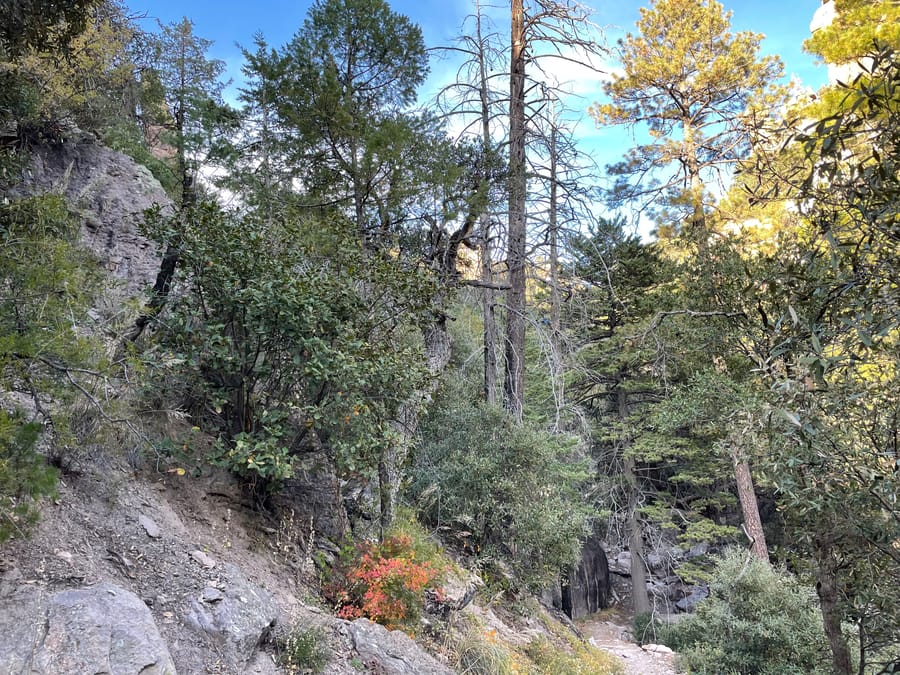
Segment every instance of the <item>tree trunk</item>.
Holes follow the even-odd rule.
[[[481,218],[481,281],[486,284],[482,297],[483,330],[484,368],[484,391],[485,401],[489,404],[494,405],[498,402],[497,379],[497,332],[495,310],[495,291],[488,285],[493,283],[490,240],[490,214],[484,213]]]
[[[646,566],[642,532],[638,510],[640,498],[640,488],[637,478],[634,460],[627,453],[628,442],[623,443],[625,455],[623,459],[626,479],[629,487],[627,513],[627,526],[629,537],[629,550],[631,554],[631,571],[633,610],[635,616],[648,613],[651,609],[647,585],[647,570]],[[627,392],[619,385],[617,393],[618,414],[620,422],[624,422],[628,415],[628,407]]]
[[[755,558],[768,563],[769,557],[755,493],[754,485],[749,463],[741,458],[737,448],[732,448],[732,454],[738,495],[743,517],[745,531],[751,542],[751,551]]]
[[[183,223],[189,216],[189,212],[195,201],[195,185],[187,163],[185,134],[186,92],[186,38],[182,32],[180,46],[180,66],[179,70],[180,88],[174,113],[176,141],[176,158],[181,187],[179,210],[179,217]],[[168,241],[148,304],[136,320],[132,328],[124,337],[124,342],[135,342],[154,318],[165,307],[174,277],[180,260],[181,246],[180,235],[173,241]]]
[[[853,671],[852,660],[847,642],[842,631],[842,617],[839,605],[840,599],[840,594],[837,576],[837,566],[833,554],[827,550],[828,546],[817,546],[815,552],[816,561],[818,568],[818,582],[816,588],[819,599],[825,633],[831,649],[834,672],[840,675],[851,675]]]
[[[554,429],[560,430],[561,416],[565,401],[565,380],[563,375],[561,328],[561,299],[559,289],[558,217],[557,201],[558,197],[557,164],[557,131],[556,120],[552,118],[549,148],[550,161],[549,212],[548,232],[549,240],[550,313],[551,385],[554,393],[555,415]]]
[[[507,295],[507,329],[505,351],[504,401],[506,408],[515,421],[521,422],[523,418],[525,325],[525,263],[526,241],[525,207],[526,189],[525,156],[525,122],[524,97],[526,44],[523,0],[511,0],[511,54],[509,119],[510,128],[508,189],[509,193],[509,213],[507,263],[510,289]]]
[[[484,361],[484,390],[485,402],[494,406],[499,400],[497,388],[497,332],[495,311],[496,307],[494,291],[490,286],[493,282],[491,244],[491,228],[489,207],[490,183],[490,163],[493,153],[490,128],[490,102],[488,84],[488,70],[484,52],[481,21],[481,7],[476,0],[476,23],[478,51],[479,79],[479,95],[481,112],[482,136],[483,173],[481,177],[483,196],[482,212],[480,216],[480,230],[481,280],[485,285],[482,297]]]
[[[647,573],[641,526],[638,513],[639,499],[639,487],[635,471],[634,461],[629,458],[625,458],[625,471],[629,486],[627,526],[629,535],[629,548],[631,555],[631,570],[633,609],[635,616],[648,613],[651,609],[647,584]]]

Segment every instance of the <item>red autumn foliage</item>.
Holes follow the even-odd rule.
[[[366,617],[391,629],[414,629],[423,605],[425,589],[431,587],[442,573],[428,561],[418,562],[409,536],[399,535],[390,538],[379,544],[366,543],[358,546],[353,554],[343,556],[324,592],[338,606],[338,616],[348,619]]]

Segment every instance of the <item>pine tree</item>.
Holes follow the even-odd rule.
[[[431,134],[429,119],[407,113],[428,70],[421,30],[406,17],[391,10],[383,0],[321,0],[312,7],[303,26],[283,52],[285,62],[280,87],[279,120],[293,135],[290,157],[306,187],[310,206],[342,209],[354,219],[362,242],[371,243],[380,238],[393,226],[389,202],[395,202],[412,187],[400,180],[400,172],[418,139]]]
[[[220,79],[226,67],[222,60],[208,58],[207,53],[213,42],[195,35],[193,22],[185,17],[179,22],[160,26],[160,33],[150,39],[153,69],[163,87],[171,121],[168,125],[176,151],[176,171],[182,187],[180,202],[182,208],[189,206],[194,198],[194,184],[197,172],[214,140],[215,128],[225,110],[220,96],[225,83]]]
[[[611,167],[611,172],[619,177],[611,196],[614,203],[635,203],[671,226],[682,213],[693,227],[702,231],[709,202],[707,187],[712,180],[727,179],[736,162],[748,152],[750,136],[744,115],[754,98],[761,96],[783,70],[778,57],[759,57],[760,34],[747,32],[729,33],[730,16],[716,0],[654,0],[649,8],[642,8],[638,35],[628,34],[619,44],[619,55],[624,71],[604,87],[612,102],[595,104],[590,111],[599,124],[624,125],[648,130],[652,141],[633,147],[624,161]]]

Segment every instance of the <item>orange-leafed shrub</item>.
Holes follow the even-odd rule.
[[[411,538],[405,535],[396,535],[379,544],[365,543],[356,547],[352,554],[343,556],[325,589],[326,595],[335,603],[340,617],[350,619],[365,617],[382,624],[391,629],[414,630],[422,610],[425,590],[436,585],[442,573],[429,561],[417,561]]]

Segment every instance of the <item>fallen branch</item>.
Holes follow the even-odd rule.
[[[463,280],[459,283],[463,285],[502,291],[504,290],[508,290],[512,287],[508,284],[495,283],[478,280]]]

